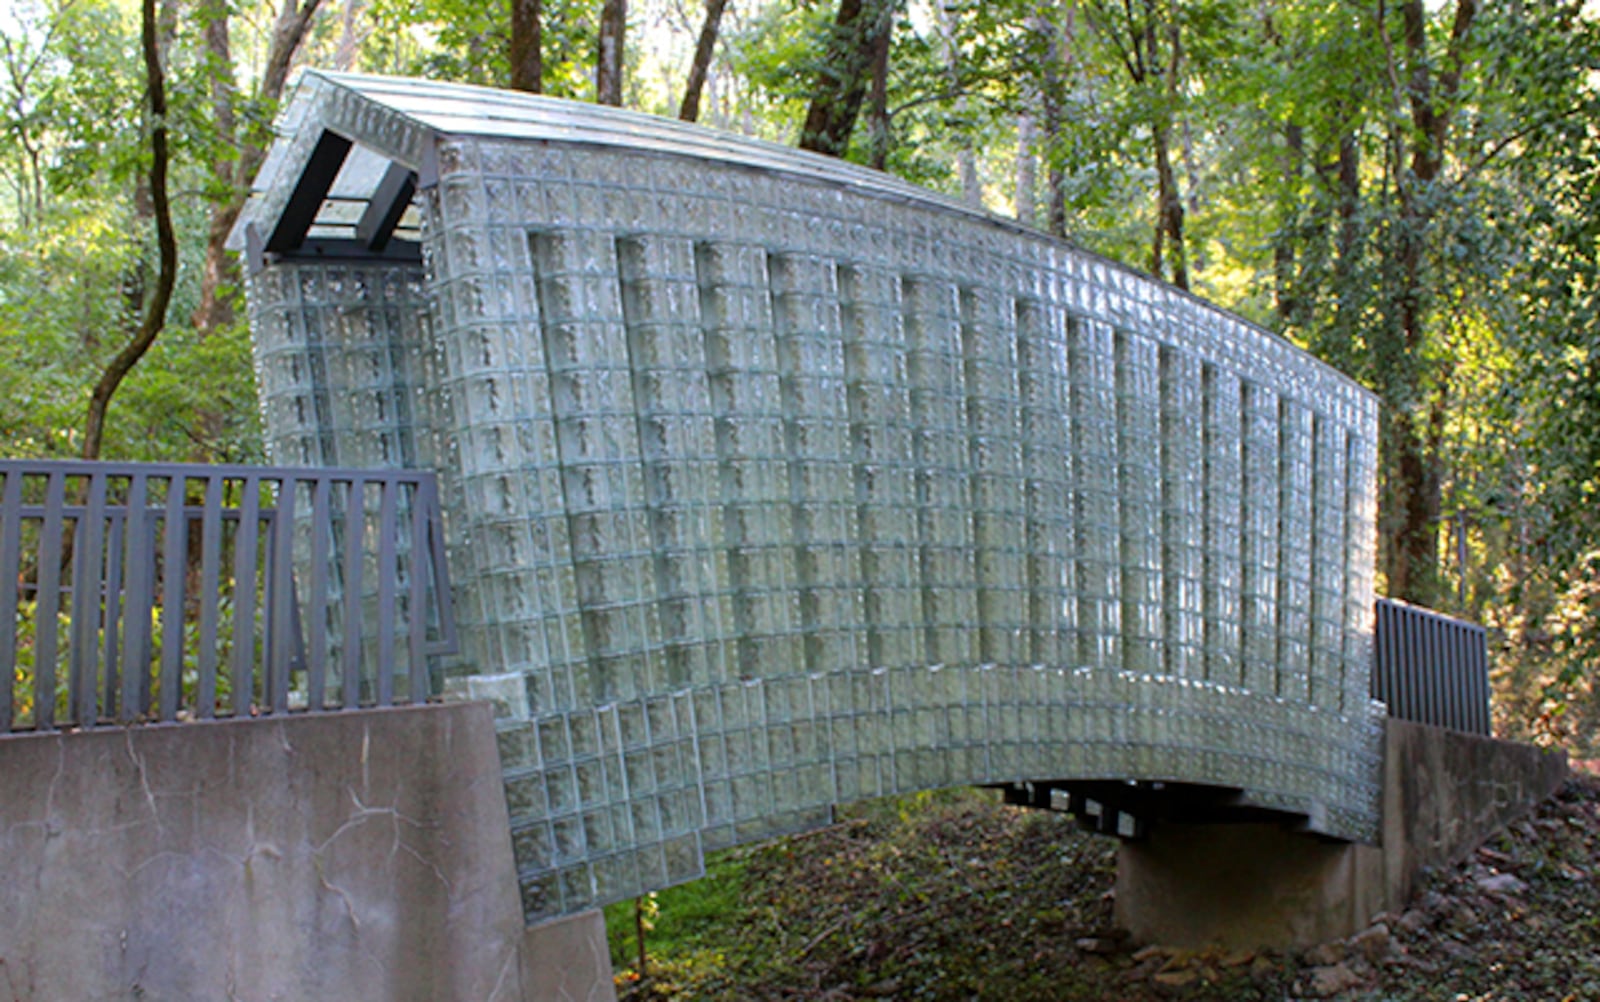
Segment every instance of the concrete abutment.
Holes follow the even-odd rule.
[[[1119,849],[1116,890],[1116,920],[1135,940],[1182,948],[1247,948],[1307,946],[1346,937],[1362,930],[1377,914],[1404,909],[1426,868],[1450,865],[1554,792],[1566,775],[1566,756],[1525,745],[1391,719],[1385,725],[1381,845],[1373,846],[1338,842],[1271,824],[1156,824],[1147,839],[1123,843]]]
[[[596,910],[525,929],[509,839],[490,708],[482,703],[0,738],[0,803],[7,804],[0,832],[0,985],[30,998],[315,998],[542,1000],[614,999],[603,919]],[[1180,947],[1305,945],[1349,936],[1379,913],[1402,908],[1426,867],[1449,864],[1552,792],[1566,773],[1563,755],[1392,720],[1385,734],[1383,845],[1348,845],[1266,824],[1156,825],[1148,840],[1124,843],[1119,854],[1117,918],[1138,940]]]
[[[21,999],[200,999],[545,1002],[615,1000],[602,917],[595,910],[529,929],[524,926],[490,707],[483,703],[3,737],[0,753],[0,992]]]

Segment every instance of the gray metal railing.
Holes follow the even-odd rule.
[[[1491,732],[1486,634],[1483,627],[1398,601],[1380,598],[1376,604],[1375,651],[1371,685],[1372,697],[1387,704],[1391,717],[1488,736]]]
[[[455,633],[434,475],[412,471],[0,460],[0,648],[0,732],[378,706],[425,700],[438,691],[438,656],[455,651]]]

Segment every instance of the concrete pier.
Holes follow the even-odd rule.
[[[1555,791],[1567,773],[1564,753],[1391,719],[1385,729],[1381,844],[1374,846],[1339,842],[1272,824],[1155,824],[1146,840],[1124,842],[1119,851],[1116,890],[1116,921],[1139,941],[1185,948],[1248,948],[1306,946],[1349,936],[1365,927],[1377,914],[1404,909],[1426,868],[1450,865]]]
[[[271,1000],[359,999],[390,1002],[614,1000],[603,922],[597,910],[529,930],[524,927],[490,708],[485,703],[0,737],[0,992],[24,999]]]

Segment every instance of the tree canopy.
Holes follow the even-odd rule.
[[[293,67],[316,65],[506,86],[682,117],[858,160],[1040,227],[1210,298],[1288,337],[1364,383],[1382,399],[1381,581],[1387,593],[1487,621],[1498,630],[1511,726],[1589,734],[1600,703],[1586,670],[1600,652],[1600,507],[1600,14],[1579,0],[1489,5],[1472,0],[990,0],[514,0],[495,6],[451,0],[155,0],[147,26],[130,0],[18,0],[0,29],[0,395],[0,452],[29,457],[83,453],[91,404],[102,386],[105,455],[136,459],[251,460],[261,453],[237,263],[221,247],[260,160]],[[105,392],[119,352],[148,335],[147,353]],[[171,283],[164,282],[161,208],[171,189]]]

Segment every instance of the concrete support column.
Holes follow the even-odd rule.
[[[523,943],[522,964],[524,997],[531,1002],[615,1002],[616,998],[603,911],[594,909],[529,928]]]
[[[1567,774],[1564,753],[1391,719],[1386,722],[1382,798],[1382,843],[1376,846],[1337,842],[1267,824],[1153,824],[1148,840],[1122,843],[1118,856],[1116,919],[1138,941],[1184,948],[1249,948],[1306,946],[1354,935],[1381,912],[1401,910],[1408,902],[1424,868],[1452,864],[1555,791]]]
[[[1364,927],[1369,917],[1386,909],[1381,887],[1356,873],[1368,856],[1382,850],[1334,843],[1268,823],[1232,824],[1157,824],[1145,840],[1124,843],[1119,847],[1116,889],[1116,920],[1139,941],[1195,949],[1216,945],[1224,948],[1308,945],[1342,938]]]

